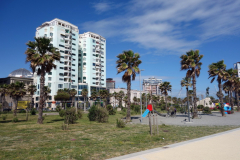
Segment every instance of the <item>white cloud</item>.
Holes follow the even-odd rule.
[[[123,14],[119,15],[115,15],[111,17],[97,21],[87,22],[82,25],[83,29],[92,31],[100,34],[108,38],[113,37],[117,37],[124,41],[136,43],[143,47],[155,49],[165,53],[174,54],[183,53],[191,49],[194,49],[206,41],[211,40],[219,36],[238,34],[240,27],[240,23],[238,23],[240,16],[240,1],[236,0],[231,0],[227,1],[223,0],[216,1],[202,0],[186,0],[182,1],[176,0],[150,0],[146,1],[136,0],[132,0],[123,7],[120,8]],[[106,3],[99,3],[94,5],[97,11],[101,11],[101,12],[109,10],[112,4]]]
[[[109,3],[105,2],[100,2],[102,3],[97,3],[93,4],[93,6],[96,10],[96,11],[101,13],[102,12],[109,11],[107,10],[111,9],[111,7]]]

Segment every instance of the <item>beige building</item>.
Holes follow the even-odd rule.
[[[130,99],[132,104],[134,102],[133,99],[134,97],[139,98],[140,98],[140,91],[138,90],[131,90],[131,95]],[[111,93],[111,94],[115,92],[118,93],[121,91],[123,91],[126,96],[127,92],[127,89],[123,88],[117,88],[115,89],[109,89],[109,93]],[[113,106],[115,106],[115,101],[116,103],[116,107],[119,103],[119,101],[113,97],[111,97],[110,100],[110,104]],[[141,91],[142,95],[143,93],[147,94],[149,92],[143,91]],[[123,106],[125,106],[124,100],[122,103]]]

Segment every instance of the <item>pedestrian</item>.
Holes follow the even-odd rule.
[[[175,116],[176,114],[176,108],[174,108]]]

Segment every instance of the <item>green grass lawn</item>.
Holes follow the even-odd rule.
[[[149,128],[147,125],[135,124],[128,124],[124,129],[116,128],[116,119],[122,117],[122,115],[118,113],[115,115],[109,117],[109,122],[103,124],[89,121],[86,114],[84,114],[82,119],[78,120],[76,124],[72,124],[67,131],[62,130],[63,119],[59,115],[45,116],[44,124],[40,125],[36,124],[37,116],[30,116],[29,121],[25,121],[25,113],[18,114],[19,123],[12,123],[12,114],[8,114],[7,120],[3,121],[0,115],[0,159],[84,159],[88,160],[93,159],[104,159],[123,155],[131,153],[145,150],[163,146],[212,134],[236,128],[236,126],[208,127],[165,126],[160,126],[159,129],[160,130],[159,135],[151,136],[149,134]]]

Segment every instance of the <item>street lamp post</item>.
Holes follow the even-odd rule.
[[[140,98],[141,112],[141,124],[142,122],[142,99],[141,88],[142,90],[141,85],[141,71],[145,71],[144,70],[140,70],[139,74],[140,73],[139,79],[140,89],[139,87],[140,91]]]

